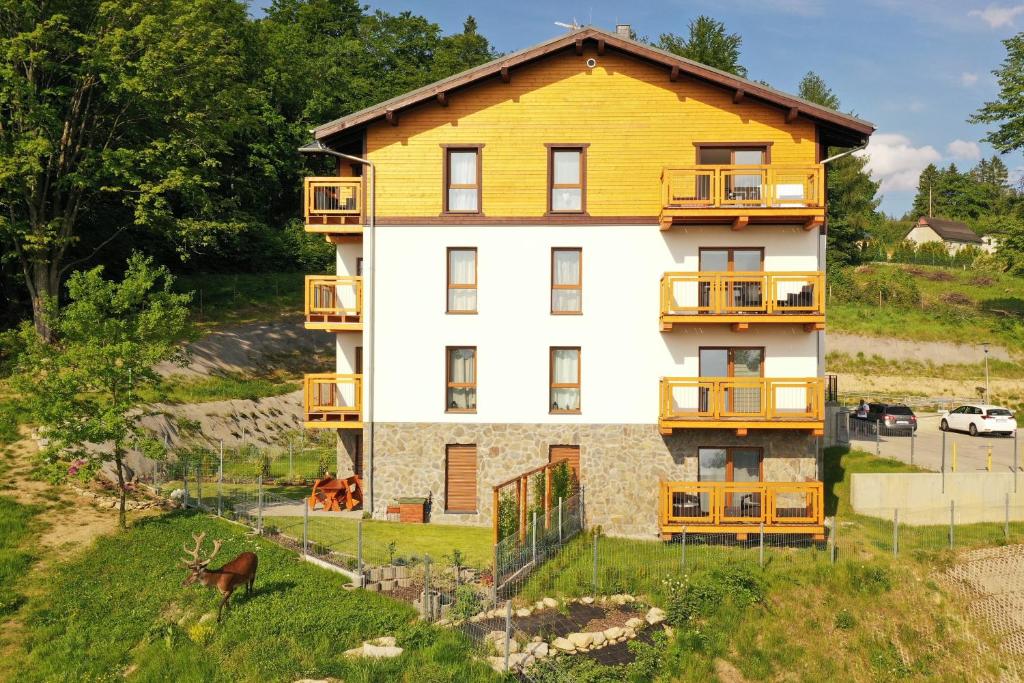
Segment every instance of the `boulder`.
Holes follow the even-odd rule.
[[[616,627],[611,627],[602,632],[606,639],[610,641],[615,641],[620,638],[624,635],[624,630],[620,627],[614,626]]]
[[[531,640],[531,642],[535,643],[539,643],[543,642],[543,638],[541,636],[537,635],[538,636],[534,636]]]
[[[606,643],[607,639],[604,632],[598,631],[590,634],[592,637],[592,643],[594,647],[603,647]]]
[[[393,647],[396,646],[396,638],[393,636],[381,636],[371,641],[367,641],[372,645]]]
[[[580,598],[579,602],[583,604],[590,605],[594,603],[594,598],[589,596],[585,596],[585,597]]]
[[[558,605],[558,601],[552,598],[548,597],[544,597],[542,601],[543,606],[549,608],[556,608]]]
[[[566,637],[578,650],[585,650],[593,644],[593,633],[571,633]]]
[[[520,608],[515,611],[515,615],[518,617],[523,618],[531,616],[532,612],[531,608]]]
[[[652,626],[662,622],[666,620],[666,613],[661,609],[657,607],[651,607],[645,616],[645,621]]]
[[[547,657],[549,653],[549,647],[547,643],[542,641],[543,642],[532,643],[528,646],[525,651],[536,658],[541,659]]]
[[[504,657],[488,656],[488,662],[494,670],[498,673],[504,673]]]
[[[622,638],[623,640],[636,638],[637,634],[636,630],[628,626],[623,629],[624,632]]]
[[[395,646],[383,646],[373,645],[369,643],[364,643],[363,648],[363,656],[374,658],[391,658],[396,657],[402,654],[403,648]]]
[[[552,643],[552,647],[556,650],[567,653],[574,653],[576,649],[575,645],[568,639],[561,637],[557,637]]]
[[[629,629],[637,630],[643,626],[645,622],[641,618],[634,617],[627,620],[626,627]]]

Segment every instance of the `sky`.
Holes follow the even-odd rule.
[[[911,207],[919,171],[929,163],[944,165],[954,162],[962,170],[995,152],[982,141],[988,128],[966,122],[970,115],[999,93],[994,71],[1006,56],[1001,41],[1024,29],[1024,4],[976,2],[967,0],[733,0],[727,4],[710,0],[664,0],[641,2],[594,0],[517,0],[511,3],[474,0],[379,0],[368,2],[369,7],[395,13],[408,9],[439,24],[446,33],[459,32],[466,15],[475,15],[481,31],[501,53],[518,50],[558,35],[562,30],[554,22],[587,24],[612,30],[616,23],[629,23],[639,36],[654,40],[663,32],[685,34],[689,20],[703,13],[713,17],[743,37],[741,60],[751,79],[766,81],[779,90],[795,93],[800,79],[809,69],[818,72],[841,99],[841,109],[873,122],[877,129],[868,148],[872,175],[881,182],[882,210],[899,218]],[[1024,176],[1024,155],[1014,152],[1003,157],[1014,181]],[[270,0],[253,0],[255,13]]]

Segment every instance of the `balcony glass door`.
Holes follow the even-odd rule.
[[[699,372],[701,377],[732,378],[761,378],[763,374],[764,348],[700,348],[699,353]],[[721,407],[725,413],[760,415],[762,408],[762,392],[760,384],[745,385],[741,381],[738,387],[729,382],[722,388]],[[701,387],[700,408],[705,411],[712,407],[713,398],[709,387]]]
[[[716,448],[698,448],[698,480],[702,482],[732,482],[741,483],[760,482],[762,478],[762,457],[760,448]],[[760,494],[756,492],[725,495],[726,514],[730,516],[759,516],[761,503]],[[699,500],[701,513],[705,515],[710,514],[709,493],[700,493]],[[691,514],[687,516],[698,516]]]
[[[764,174],[761,168],[747,172],[743,169],[730,168],[722,170],[721,202],[726,205],[742,204],[760,206],[764,204]],[[698,164],[736,167],[734,166],[763,166],[766,162],[766,149],[762,147],[701,146],[698,151]]]
[[[724,310],[711,310],[715,313],[726,313],[761,308],[764,302],[763,281],[761,276],[744,278],[740,276],[725,279],[723,285],[724,299],[721,303],[714,300],[713,288],[711,282],[702,282],[700,292],[700,306],[724,306]],[[730,249],[725,248],[700,249],[699,260],[699,270],[703,272],[750,272],[759,273],[763,271],[763,248],[753,248]]]

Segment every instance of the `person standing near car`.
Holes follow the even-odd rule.
[[[856,417],[859,419],[866,419],[868,415],[868,405],[862,398],[856,410]]]

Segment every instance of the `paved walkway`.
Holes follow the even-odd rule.
[[[918,429],[912,440],[907,432],[895,432],[887,435],[884,429],[878,438],[873,432],[873,425],[852,420],[850,434],[851,446],[887,457],[914,464],[932,471],[941,471],[944,461],[946,471],[951,471],[953,447],[956,443],[957,458],[956,472],[984,471],[987,466],[988,450],[991,446],[993,471],[1013,472],[1015,460],[1014,452],[1016,447],[1019,471],[1024,471],[1024,456],[1019,449],[1024,448],[1024,444],[1017,445],[1017,439],[1008,437],[980,435],[972,438],[968,433],[950,432],[943,433],[939,428],[941,416],[933,413],[918,414]],[[943,459],[943,438],[945,434],[945,459]]]

